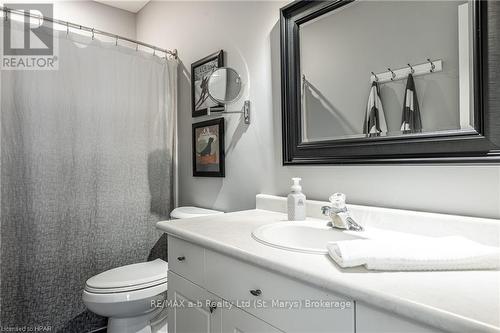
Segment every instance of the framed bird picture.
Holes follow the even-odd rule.
[[[221,50],[191,64],[191,88],[192,110],[192,117],[196,117],[206,115],[208,107],[223,107],[223,105],[214,101],[209,97],[208,90],[208,80],[213,71],[224,66],[224,59],[223,50]]]
[[[225,166],[224,151],[225,147],[224,142],[224,117],[192,124],[192,148],[193,170],[193,176],[204,177],[225,177]]]

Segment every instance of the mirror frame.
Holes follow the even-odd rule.
[[[437,132],[393,137],[355,138],[309,142],[302,142],[301,116],[300,52],[299,25],[350,3],[355,0],[316,1],[298,0],[280,9],[281,51],[281,92],[282,114],[282,143],[283,165],[312,164],[376,164],[399,163],[411,164],[416,163],[500,163],[500,62],[500,2],[477,0],[472,2],[473,26],[473,61],[474,123],[475,129],[468,132]]]

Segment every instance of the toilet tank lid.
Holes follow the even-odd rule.
[[[167,279],[168,267],[168,263],[160,259],[152,261],[128,265],[111,269],[96,275],[87,280],[86,285],[91,288],[100,289],[110,289],[137,286]]]
[[[219,214],[223,214],[223,212],[215,210],[207,209],[198,207],[188,206],[182,206],[184,207],[179,207],[174,209],[170,214],[172,218],[180,219],[185,218],[189,218],[202,216]]]

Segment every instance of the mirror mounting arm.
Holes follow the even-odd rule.
[[[241,111],[228,111],[226,106],[225,104],[223,110],[219,107],[212,107],[214,108],[208,107],[207,110],[207,115],[210,116],[212,112],[213,113],[234,114],[238,113],[243,114],[245,124],[250,124],[250,100],[245,100]]]

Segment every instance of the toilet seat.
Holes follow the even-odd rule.
[[[152,287],[166,283],[167,283],[167,278],[165,278],[160,280],[154,281],[147,283],[127,287],[107,288],[93,288],[87,285],[85,286],[85,290],[88,292],[99,294],[118,293],[123,292],[127,292],[139,290]]]
[[[83,292],[83,298],[84,302],[100,303],[107,304],[114,304],[124,302],[131,302],[151,298],[168,290],[168,283],[166,282],[161,284],[151,287],[125,292],[96,293],[87,290],[87,287]]]
[[[131,292],[163,285],[167,283],[168,263],[160,259],[157,259],[153,261],[129,265],[124,266],[112,269],[99,274],[88,279],[85,286],[85,291],[89,293],[98,294],[124,293]]]

